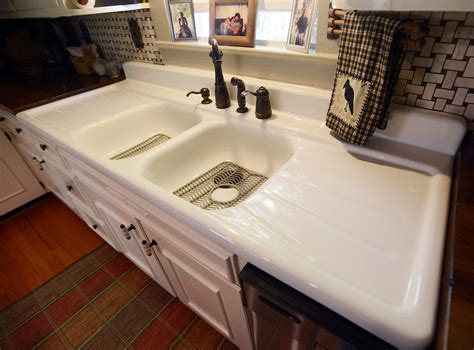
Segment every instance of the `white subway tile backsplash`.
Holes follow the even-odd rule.
[[[457,42],[455,49],[452,56],[452,59],[461,60],[463,59],[469,45],[470,41],[470,39],[459,39]]]
[[[468,104],[468,106],[466,108],[464,115],[469,121],[473,121],[474,119],[474,104]]]
[[[447,102],[447,99],[437,98],[434,106],[433,109],[439,111],[443,111]]]
[[[456,32],[456,30],[458,23],[457,21],[451,21],[447,22],[444,28],[443,34],[441,38],[441,42],[452,42],[453,37]]]
[[[433,63],[433,58],[425,57],[415,57],[413,61],[413,66],[424,67],[431,67]]]
[[[437,83],[439,84],[443,82],[444,76],[443,74],[430,73],[426,73],[424,76],[423,80],[424,82]]]
[[[474,58],[470,58],[466,67],[463,74],[463,77],[474,78]]]
[[[141,10],[129,11],[117,13],[108,13],[75,17],[73,19],[73,23],[78,31],[80,21],[84,22],[91,36],[93,41],[99,48],[106,59],[115,61],[119,63],[132,60],[137,60],[157,64],[163,64],[162,56],[156,44],[157,38],[155,33],[154,24],[149,9],[143,9]],[[141,32],[144,47],[140,49],[135,47],[131,35],[129,28],[129,20],[136,20]]]
[[[420,49],[413,49],[407,50],[399,80],[396,85],[395,94],[391,102],[410,105],[464,116],[474,120],[474,12],[417,12],[408,16],[412,18],[422,20],[428,25],[430,30],[427,36],[425,45]]]
[[[433,64],[431,68],[431,72],[436,73],[441,73],[442,69],[443,69],[444,63],[446,59],[447,55],[443,54],[436,54],[434,60]]]
[[[453,114],[464,115],[464,113],[466,109],[466,107],[462,106],[456,106],[449,104],[448,103],[445,107],[444,112]]]
[[[455,48],[455,44],[443,43],[435,43],[433,47],[433,53],[437,53],[452,54]]]
[[[444,69],[447,70],[464,71],[466,67],[467,63],[466,61],[452,60],[446,60],[444,65]]]
[[[453,100],[451,103],[454,105],[463,105],[464,102],[468,92],[468,89],[466,88],[458,88],[455,95]]]
[[[468,78],[457,77],[455,82],[453,86],[460,87],[470,88],[474,89],[474,79]]]
[[[464,21],[466,17],[466,13],[464,12],[445,12],[443,18],[446,21],[452,20],[459,21]]]
[[[455,91],[446,89],[437,88],[432,96],[447,99],[453,99],[454,95],[455,95]]]

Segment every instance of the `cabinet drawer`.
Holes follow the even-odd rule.
[[[33,134],[31,135],[32,137],[33,143],[36,149],[43,155],[52,160],[59,165],[63,167],[66,167],[67,165],[62,158],[58,152],[56,146],[50,142]]]
[[[33,144],[33,134],[26,128],[21,125],[21,123],[15,122],[9,118],[5,118],[1,125],[6,130],[4,131],[8,132],[12,139],[16,143],[22,143]]]
[[[82,192],[80,187],[75,182],[72,175],[61,169],[57,167],[55,169],[61,185],[62,186],[61,191],[64,193],[75,201],[80,202],[83,207],[90,207],[84,196]]]

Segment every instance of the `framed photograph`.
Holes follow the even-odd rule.
[[[194,15],[194,11],[193,7],[192,0],[168,0],[169,13],[170,17],[170,21],[173,41],[190,40],[197,40]]]
[[[244,46],[251,47],[255,45],[256,2],[256,0],[210,0],[210,32],[209,39],[215,38],[220,45]]]
[[[286,49],[308,53],[311,39],[311,33],[314,25],[315,13],[315,0],[294,0],[287,42]]]

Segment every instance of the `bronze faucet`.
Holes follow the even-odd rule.
[[[223,54],[221,50],[219,50],[218,44],[216,39],[212,39],[210,42],[212,49],[209,55],[212,59],[214,65],[215,71],[215,95],[216,107],[220,109],[224,109],[230,107],[230,99],[226,84],[224,79],[221,65],[222,63],[222,58]]]

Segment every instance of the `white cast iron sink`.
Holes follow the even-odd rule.
[[[288,161],[294,152],[292,144],[287,138],[253,126],[237,126],[216,122],[203,127],[199,132],[183,134],[180,140],[170,144],[164,149],[146,158],[140,167],[140,174],[149,181],[169,191],[174,191],[219,164],[228,161],[269,178],[283,165]]]
[[[167,137],[172,138],[186,130],[198,124],[201,120],[200,116],[195,112],[192,106],[171,104],[163,101],[142,107],[139,107],[127,112],[119,114],[114,117],[88,127],[75,135],[75,141],[85,148],[93,152],[98,153],[102,157],[110,158],[158,134],[166,135]]]

